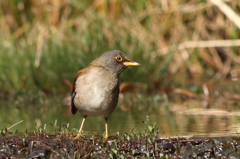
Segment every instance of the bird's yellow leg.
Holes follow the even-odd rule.
[[[108,137],[108,118],[105,118],[105,134],[104,139],[106,140]]]
[[[82,122],[78,133],[76,137],[73,138],[73,140],[77,140],[81,135],[82,133],[82,129],[87,116],[83,116]]]

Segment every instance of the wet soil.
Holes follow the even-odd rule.
[[[198,137],[183,137],[161,138],[155,136],[135,135],[131,135],[125,134],[124,137],[112,136],[107,140],[102,139],[100,136],[84,136],[77,140],[72,140],[72,135],[61,134],[55,135],[48,135],[46,134],[42,135],[19,133],[18,134],[6,135],[0,137],[0,158],[73,158],[164,158],[185,158],[183,159],[192,158],[230,158],[234,159],[240,158],[240,137],[212,137],[208,138]]]

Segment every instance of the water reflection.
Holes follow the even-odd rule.
[[[122,135],[125,133],[130,133],[134,130],[137,130],[141,132],[145,132],[146,126],[142,121],[152,124],[157,121],[155,128],[159,129],[160,135],[165,136],[184,136],[188,135],[201,136],[222,136],[237,135],[240,130],[240,124],[238,124],[240,119],[240,114],[237,109],[231,112],[223,109],[212,109],[199,108],[199,101],[193,100],[186,104],[168,103],[159,101],[152,104],[148,102],[134,105],[132,111],[123,111],[120,109],[121,103],[120,104],[109,118],[109,130],[110,135],[114,135],[118,133]],[[55,105],[27,105],[29,106],[22,105],[12,108],[7,104],[1,103],[1,119],[0,117],[1,128],[9,127],[15,123],[23,120],[23,122],[12,128],[10,131],[14,131],[16,130],[25,132],[27,128],[28,132],[33,132],[35,124],[40,125],[46,124],[46,131],[50,133],[54,133],[54,128],[49,123],[54,124],[57,119],[57,125],[65,125],[69,124],[69,128],[79,128],[82,117],[80,113],[73,115],[65,116],[64,113],[67,107],[61,104]],[[83,129],[85,134],[97,134],[102,135],[104,132],[104,119],[102,116],[94,117],[89,116],[87,119]]]

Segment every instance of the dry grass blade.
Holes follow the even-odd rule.
[[[203,97],[200,95],[198,95],[196,94],[183,89],[176,89],[175,88],[174,93],[182,94],[190,97],[201,98]]]
[[[211,2],[215,4],[232,22],[240,29],[240,17],[227,5],[221,0],[211,0]]]
[[[23,120],[20,121],[7,128],[8,130],[19,124],[23,122]]]
[[[188,48],[202,48],[219,47],[229,47],[240,46],[240,40],[210,40],[206,41],[186,41],[179,44],[173,45],[172,46],[163,48],[159,50],[160,54],[162,55],[166,54],[172,50],[184,50]]]

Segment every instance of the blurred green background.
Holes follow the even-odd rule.
[[[239,29],[210,1],[189,0],[178,0],[174,1],[160,0],[143,1],[97,0],[82,1],[74,0],[44,0],[38,1],[20,0],[1,0],[0,5],[0,77],[0,98],[6,100],[12,100],[27,94],[29,100],[33,101],[37,98],[48,95],[64,95],[70,91],[65,81],[72,81],[75,73],[101,54],[106,51],[116,49],[123,51],[132,59],[141,63],[141,67],[129,69],[121,75],[121,80],[138,82],[144,84],[144,90],[155,90],[180,87],[188,89],[196,93],[202,92],[202,88],[190,85],[191,81],[204,83],[209,81],[214,82],[224,79],[229,79],[233,76],[237,76],[239,71],[239,47],[198,47],[198,41],[205,41],[206,45],[211,44],[218,46],[220,44],[206,40],[222,40],[226,39],[235,40],[240,37]],[[240,15],[240,1],[236,0],[225,1],[236,13]],[[183,42],[193,41],[189,44],[183,45]]]

